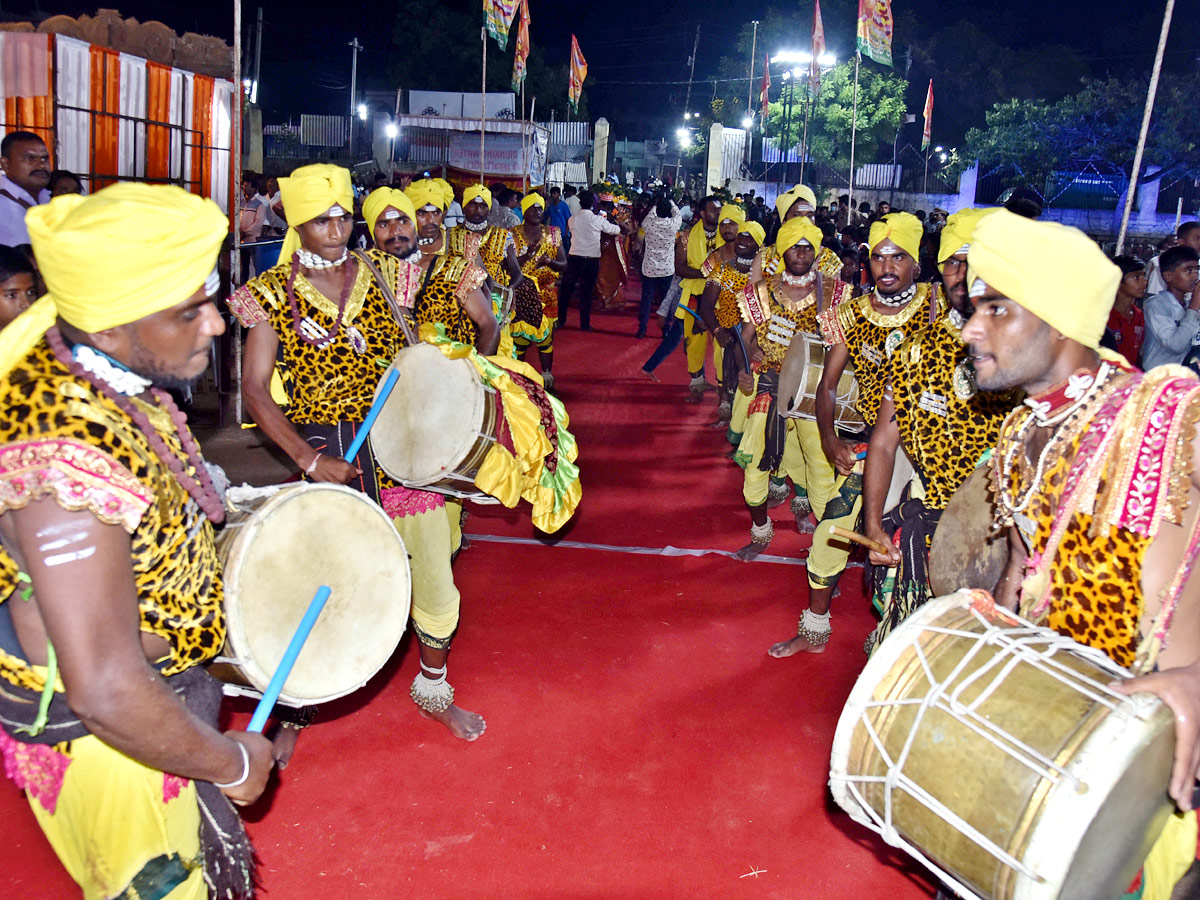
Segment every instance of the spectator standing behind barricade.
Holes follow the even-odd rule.
[[[1180,245],[1188,246],[1200,253],[1200,221],[1189,221],[1181,224],[1174,236],[1168,236],[1160,245],[1160,255],[1152,258],[1147,269],[1148,281],[1147,290],[1149,294],[1153,295],[1166,290],[1167,286],[1160,272],[1160,264],[1161,254],[1172,247]]]
[[[25,224],[25,215],[28,209],[49,201],[51,193],[47,190],[51,174],[48,149],[40,136],[27,131],[13,131],[6,135],[0,145],[0,169],[4,170],[0,178],[0,246],[15,246],[28,244],[30,240]]]
[[[1114,258],[1113,262],[1121,269],[1122,279],[1118,285],[1117,295],[1101,345],[1120,353],[1132,364],[1137,365],[1145,336],[1145,320],[1140,304],[1145,296],[1147,281],[1144,262],[1134,256],[1122,255]]]
[[[1143,368],[1147,370],[1168,363],[1183,363],[1200,333],[1200,295],[1194,291],[1200,272],[1200,256],[1194,248],[1182,244],[1165,251],[1160,257],[1160,269],[1167,288],[1151,296],[1145,303],[1144,310],[1146,333],[1142,354]]]
[[[48,185],[49,193],[52,198],[66,194],[83,194],[82,183],[78,176],[66,170],[54,170],[51,175]]]

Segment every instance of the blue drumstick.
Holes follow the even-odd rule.
[[[250,732],[261,732],[307,639],[331,592],[330,587],[322,585],[317,591],[289,644],[280,663],[271,679],[256,708],[249,725],[246,730]]]
[[[344,458],[346,462],[353,463],[367,437],[370,430],[390,395],[398,378],[399,372],[394,367],[389,373],[380,392],[375,399],[360,429],[354,439]]]

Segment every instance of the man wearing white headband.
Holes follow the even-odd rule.
[[[816,197],[812,189],[802,184],[798,184],[777,197],[775,205],[780,227],[789,220],[798,217],[804,217],[815,224]],[[772,243],[767,243],[756,257],[751,279],[757,281],[773,276],[781,270],[782,262]],[[818,246],[815,267],[820,274],[839,278],[842,266],[841,260],[833,250],[823,246]]]

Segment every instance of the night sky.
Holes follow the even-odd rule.
[[[577,34],[591,67],[586,89],[592,118],[603,114],[618,122],[621,111],[646,115],[669,114],[674,86],[660,83],[685,78],[696,23],[702,27],[695,77],[715,74],[719,56],[730,51],[738,26],[763,15],[766,3],[734,2],[615,0],[587,4],[532,0],[531,40],[542,47],[551,65],[566,62],[571,32]],[[348,101],[350,51],[346,43],[355,35],[367,48],[359,58],[359,82],[380,89],[395,89],[381,78],[396,16],[404,9],[403,0],[356,3],[319,3],[314,0],[262,0],[266,24],[263,42],[263,81],[260,97],[270,123],[303,112],[341,112]],[[894,10],[909,9],[926,21],[968,20],[1013,49],[1051,44],[1068,45],[1099,75],[1148,71],[1155,51],[1163,7],[1159,0],[1133,0],[1124,4],[1099,4],[1092,0],[969,0],[894,0]],[[193,30],[232,39],[232,4],[135,1],[118,4],[122,15],[161,20],[178,31]],[[1167,58],[1169,70],[1200,72],[1200,3],[1177,1]],[[852,50],[853,35],[831,28],[826,11],[828,48],[843,58]],[[95,11],[93,6],[68,4],[41,7],[71,14]],[[249,27],[259,3],[252,0],[243,7],[244,23]],[[404,86],[439,89],[436,71],[430,73],[429,84]],[[447,41],[477,40],[474,35],[445,35]],[[895,39],[898,56],[906,37],[899,29]],[[796,46],[806,46],[808,34],[797,35]],[[4,4],[9,16],[21,6]],[[455,7],[467,8],[465,1],[452,0]],[[797,6],[810,11],[809,0]]]

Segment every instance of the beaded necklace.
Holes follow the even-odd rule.
[[[793,287],[804,287],[810,285],[815,281],[817,273],[814,266],[805,275],[795,276],[785,269],[781,273],[781,279],[784,284]]]
[[[210,521],[219,525],[225,518],[225,508],[219,493],[214,486],[196,441],[187,425],[187,416],[178,409],[168,392],[152,387],[150,393],[171,418],[189,464],[195,471],[195,477],[191,476],[178,456],[169,449],[163,438],[147,416],[130,398],[125,396],[99,377],[94,377],[75,359],[65,343],[57,326],[52,326],[46,333],[47,342],[55,356],[73,375],[90,384],[127,414],[147,439],[154,453],[170,470],[178,482],[198,505]]]
[[[347,302],[357,276],[357,260],[347,267],[344,277],[344,283],[338,305],[338,314],[332,329],[324,337],[310,337],[302,326],[304,321],[300,315],[294,287],[300,264],[298,254],[294,254],[291,263],[289,275],[286,284],[286,292],[289,303],[293,327],[299,337],[307,344],[323,349],[331,343],[341,328]]]
[[[874,292],[874,298],[884,306],[896,308],[905,305],[914,297],[917,290],[917,284],[915,283],[903,291],[891,296],[885,296],[879,293],[878,288]]]

